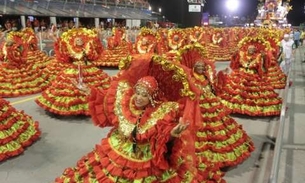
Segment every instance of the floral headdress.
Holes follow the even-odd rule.
[[[38,48],[38,40],[33,30],[33,29],[26,27],[28,28],[24,28],[21,32],[23,34],[23,38],[22,36],[24,43],[25,43],[29,45],[30,47],[30,49],[35,50],[39,49]]]
[[[60,60],[66,62],[84,59],[93,60],[97,59],[100,55],[102,51],[102,45],[95,31],[93,30],[88,29],[84,28],[74,28],[76,29],[71,29],[61,35],[60,39],[56,42],[55,47],[56,57]],[[82,44],[76,44],[78,39],[80,39]]]
[[[26,61],[27,47],[25,46],[24,45],[22,38],[22,33],[17,31],[11,31],[13,32],[9,32],[7,36],[5,45],[4,54],[5,58],[6,58],[12,62],[17,63],[17,65],[24,63],[26,63]]]
[[[238,44],[239,49],[243,51],[246,51],[250,45],[251,45],[255,46],[258,51],[266,51],[271,50],[271,48],[270,43],[263,38],[264,37],[258,36],[256,37],[246,37],[241,40]]]
[[[186,40],[186,35],[182,29],[173,29],[169,30],[168,34],[169,46],[172,50],[176,50],[180,48],[184,45],[184,43]]]
[[[142,29],[141,27],[140,34],[138,35],[145,36],[149,35],[156,36],[156,33],[152,30],[148,28],[143,27]]]

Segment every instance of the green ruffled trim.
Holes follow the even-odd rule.
[[[213,132],[203,131],[203,132],[201,131],[197,131],[196,136],[199,137],[207,137],[207,135],[218,135],[225,136],[227,134],[226,131],[230,131],[236,128],[237,128],[239,127],[234,124],[230,124],[232,125],[226,126],[226,129],[224,130],[220,130]],[[214,123],[208,123],[212,125],[209,125],[213,127],[215,124],[215,127],[219,126],[217,122],[216,124]],[[242,136],[243,134],[239,129],[238,133],[241,133]]]
[[[48,108],[48,109],[52,109],[57,111],[68,112],[68,113],[71,112],[71,113],[81,111],[89,111],[89,107],[88,103],[84,104],[79,104],[71,106],[66,107],[60,106],[55,106],[55,105],[44,98],[40,96],[41,97],[37,98],[37,101]],[[55,100],[62,102],[61,98],[64,98],[62,97],[57,97],[59,98]],[[67,99],[64,101],[72,101],[68,99]]]
[[[235,147],[233,152],[225,153],[218,153],[208,150],[203,152],[197,153],[195,154],[198,156],[202,156],[208,159],[208,161],[215,163],[229,162],[233,162],[237,160],[245,154],[248,154],[249,152],[249,146],[251,146],[247,143],[245,143],[236,148]]]
[[[215,102],[211,103],[206,103],[199,105],[202,107],[208,109],[211,107],[213,107],[217,106],[222,105],[221,102]],[[201,97],[204,98],[206,97]]]
[[[2,139],[6,138],[10,136],[26,123],[30,123],[30,124],[27,129],[20,134],[19,134],[18,138],[13,141],[11,141],[6,144],[0,146],[0,151],[1,153],[6,152],[12,152],[20,148],[22,143],[26,142],[30,139],[35,135],[36,135],[37,131],[36,126],[35,128],[33,121],[30,119],[32,118],[27,117],[27,119],[22,118],[24,119],[21,120],[26,120],[26,122],[22,121],[19,121],[14,124],[13,125],[10,129],[4,131],[0,131],[0,138]]]
[[[226,140],[219,142],[220,141],[214,142],[195,142],[195,146],[196,148],[200,148],[205,145],[207,144],[211,144],[213,147],[220,148],[220,149],[224,147],[230,146],[231,144],[235,144],[236,142],[237,141],[243,137],[243,133],[240,129],[237,133],[231,135],[230,138],[226,139]],[[207,134],[204,132],[203,132],[199,134],[201,137],[205,137],[209,135],[213,135],[211,132],[211,134]],[[225,135],[227,133],[223,130],[216,132],[221,135]],[[213,134],[215,135],[217,134]]]
[[[4,145],[1,145],[0,148],[0,152],[5,154],[9,152],[12,152],[18,149],[22,148],[22,146],[20,145],[21,144],[15,141],[12,141]]]
[[[17,140],[18,142],[22,143],[28,141],[31,137],[32,139],[32,136],[36,135],[38,131],[37,130],[35,126],[34,127],[34,123],[33,123],[31,124],[29,125],[31,126],[28,126],[27,130],[20,134]],[[27,123],[30,119],[28,116]]]
[[[10,136],[12,136],[12,134],[16,132],[23,127],[26,122],[24,121],[18,120],[20,121],[15,122],[9,129],[0,131],[0,139],[4,139]],[[5,124],[10,120],[13,118],[14,118],[18,115],[14,114],[12,115],[6,119],[1,122],[1,123]],[[22,120],[22,117],[21,118]]]
[[[37,77],[32,80],[28,82],[24,81],[19,81],[25,78],[17,78],[11,79],[15,81],[15,84],[12,84],[14,83],[10,81],[4,82],[6,81],[1,81],[1,88],[8,88],[19,90],[23,90],[25,91],[29,90],[33,90],[32,88],[33,87],[42,88],[40,87],[47,85],[44,83],[46,83],[44,79],[40,77],[37,78]],[[31,87],[31,88],[19,88],[24,86],[29,87]],[[38,86],[36,85],[41,84]],[[3,90],[5,89],[1,89]]]
[[[281,104],[276,105],[264,106],[265,107],[257,106],[250,106],[245,104],[241,104],[233,103],[223,100],[223,104],[229,108],[234,110],[235,109],[246,110],[254,113],[261,113],[276,112],[280,112],[281,108]]]
[[[273,90],[271,91],[257,92],[253,92],[247,91],[248,95],[257,96],[262,96],[263,93],[263,96],[267,96],[274,95],[274,91]],[[264,98],[258,98],[260,99],[256,99],[255,98],[256,102],[265,103],[267,99],[267,101],[272,101],[272,100]],[[230,86],[228,86],[229,89],[227,90],[231,91],[235,91],[237,90],[239,92],[244,91],[240,88],[233,88]],[[234,93],[234,98],[241,99],[242,99],[244,98],[239,95],[240,94],[235,95]],[[225,95],[230,96],[230,93],[226,93]],[[253,88],[257,89],[259,87],[253,87]],[[278,100],[276,97],[274,100]],[[252,88],[250,87],[249,87],[247,88]]]
[[[151,160],[153,157],[150,149],[150,145],[149,143],[143,144],[138,144],[137,146],[140,150],[137,151],[139,152],[143,152],[143,154],[141,154],[141,159],[138,158],[140,157],[135,157],[135,155],[133,152],[133,147],[132,149],[133,144],[129,139],[123,140],[120,136],[118,131],[114,131],[116,132],[113,132],[109,139],[110,146],[119,154],[128,159],[132,161],[138,161],[136,162],[143,161],[145,162]]]
[[[120,180],[117,182],[124,183],[151,183],[158,179],[154,176],[150,176],[140,179],[136,179],[132,180],[121,178],[123,177],[111,176],[111,174],[105,169],[103,169],[104,174],[110,179],[114,182],[116,182],[118,178]],[[170,174],[166,175],[164,177],[170,176]]]
[[[85,73],[93,73],[100,72],[100,71],[97,67],[91,66],[93,67],[83,67],[82,65],[82,72]],[[62,72],[65,74],[69,75],[73,75],[78,74],[79,70],[78,72],[78,67],[73,67],[66,69]]]

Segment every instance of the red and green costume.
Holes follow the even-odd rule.
[[[18,155],[24,152],[25,148],[29,146],[38,139],[41,133],[38,127],[38,122],[34,121],[31,117],[27,115],[22,111],[18,111],[14,108],[5,100],[0,98],[0,162],[7,159]]]

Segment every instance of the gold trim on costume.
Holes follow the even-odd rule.
[[[123,110],[122,101],[125,96],[126,91],[130,89],[132,87],[125,81],[121,81],[118,85],[118,89],[116,94],[116,98],[114,106],[115,106],[114,110],[115,114],[118,118],[119,124],[118,128],[121,133],[126,136],[130,136],[136,124],[131,122],[127,119]],[[138,130],[139,134],[142,134],[152,127],[158,122],[156,121],[163,119],[166,114],[173,110],[178,110],[179,107],[177,102],[164,102],[158,107],[156,111],[153,112],[147,122],[143,125],[138,127]]]
[[[180,94],[182,97],[186,96],[192,98],[192,100],[195,96],[194,91],[193,93],[190,89],[189,82],[187,78],[187,76],[184,70],[180,67],[174,64],[169,61],[165,60],[163,57],[155,55],[152,60],[153,60],[154,63],[161,65],[163,70],[166,71],[174,71],[174,75],[172,77],[173,80],[176,81],[181,82],[183,86],[184,87],[180,89]]]

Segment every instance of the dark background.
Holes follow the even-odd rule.
[[[196,15],[193,13],[188,13],[187,0],[149,0],[153,11],[157,11],[160,6],[162,9],[162,14],[170,21],[176,23],[184,23],[191,24],[194,22],[200,23],[201,15]],[[225,3],[226,5],[226,0],[205,0],[207,2],[203,8],[203,12],[208,12],[211,16],[216,15],[238,15],[242,17],[255,18],[257,14],[257,8],[258,0],[239,0],[240,4],[240,7],[237,13],[230,13],[226,8]],[[305,0],[291,0],[290,4],[294,7],[288,14],[287,18],[289,23],[295,26],[299,25],[301,23],[305,22],[305,12],[304,8],[305,4]]]

